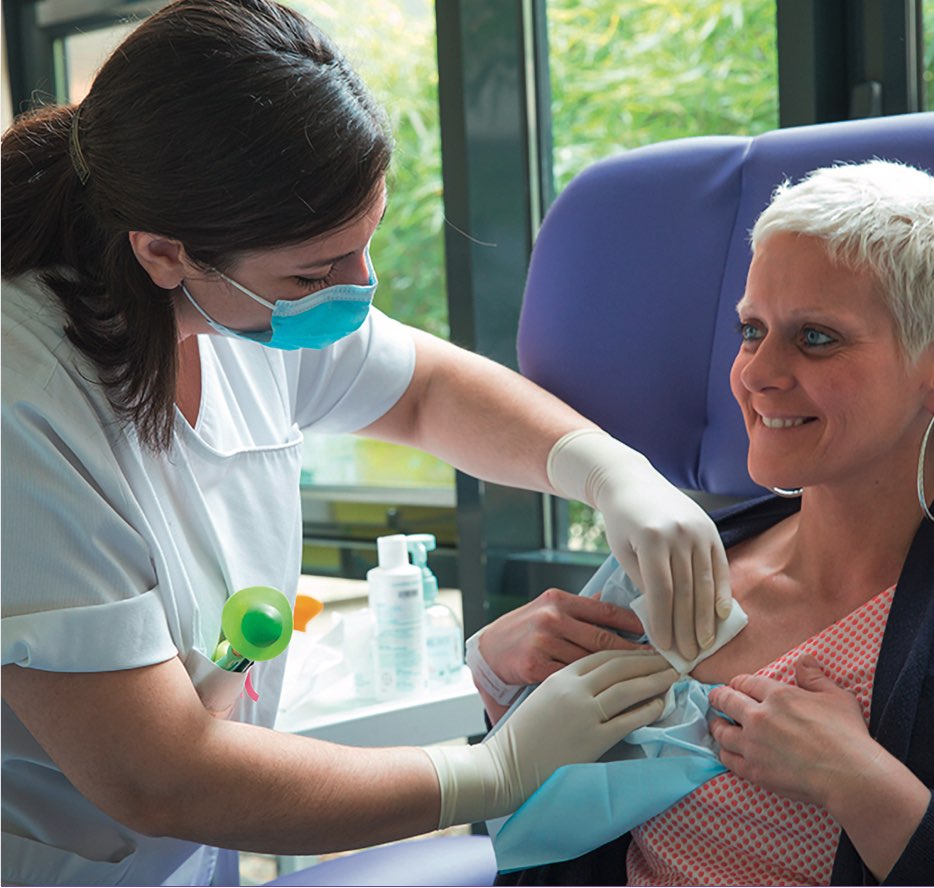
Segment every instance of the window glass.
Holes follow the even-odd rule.
[[[389,115],[396,143],[389,179],[389,203],[386,218],[374,236],[371,253],[380,282],[373,304],[394,318],[447,339],[449,333],[445,292],[441,166],[434,8],[432,0],[287,0],[286,4],[310,18],[335,40]],[[310,436],[306,436],[303,483],[314,486],[448,489],[453,504],[454,469],[418,450],[349,436]]]
[[[9,75],[5,29],[2,17],[0,17],[0,131],[4,131],[11,125],[13,116],[12,109],[12,100]]]
[[[923,82],[925,93],[923,101],[925,109],[934,111],[934,0],[925,0],[922,7],[923,13],[923,49],[924,53]]]
[[[778,127],[778,99],[775,0],[597,0],[585,4],[575,0],[548,0],[547,10],[551,77],[555,182],[559,191],[576,172],[593,162],[621,150],[668,139],[701,134],[755,134]]]
[[[757,134],[778,127],[778,93],[775,0],[589,0],[547,0],[547,21],[552,99],[554,179],[558,193],[581,170],[597,160],[637,146],[679,137],[709,134]],[[607,550],[600,516],[579,503],[570,503],[566,520],[559,520],[556,526],[567,528],[558,545],[580,550]]]
[[[63,58],[63,71],[59,72],[59,77],[64,79],[64,91],[69,101],[77,103],[81,101],[87,93],[94,76],[101,65],[110,53],[138,24],[138,20],[126,20],[111,26],[78,33],[64,37],[60,42],[59,49]]]

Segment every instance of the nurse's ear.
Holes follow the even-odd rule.
[[[129,231],[128,236],[131,247],[138,261],[157,287],[168,290],[175,290],[185,278],[190,269],[187,263],[184,248],[179,241],[150,233],[138,231]]]

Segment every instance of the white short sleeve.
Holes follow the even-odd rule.
[[[177,653],[169,631],[149,548],[138,530],[143,517],[122,476],[113,453],[114,442],[103,431],[98,414],[77,378],[70,378],[60,365],[45,365],[40,374],[27,376],[18,369],[30,362],[24,353],[13,366],[17,343],[4,342],[2,433],[3,474],[2,483],[2,662],[53,671],[107,671],[139,667],[165,661]],[[112,434],[121,434],[111,421]]]
[[[360,329],[326,349],[302,351],[294,389],[295,420],[301,428],[315,432],[334,433],[355,432],[380,418],[401,398],[411,381],[415,366],[415,348],[410,328],[390,318],[373,307]]]

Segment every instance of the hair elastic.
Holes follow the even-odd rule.
[[[90,178],[90,171],[81,149],[78,130],[79,122],[82,106],[79,104],[75,110],[71,122],[69,140],[69,152],[72,165],[81,185],[84,186]]]

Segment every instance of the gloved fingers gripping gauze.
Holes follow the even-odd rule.
[[[634,729],[650,723],[660,716],[664,705],[662,698],[677,676],[664,658],[641,651],[601,651],[580,659],[549,677],[537,687],[504,724],[481,744],[465,747],[429,747],[425,750],[436,768],[441,792],[441,812],[439,828],[497,817],[512,812],[558,768],[566,764],[594,761]]]
[[[716,553],[713,547],[705,551],[699,548],[692,553],[692,571],[696,590],[693,599],[693,615],[697,639],[703,649],[712,644],[716,636],[717,596],[714,568]],[[726,572],[728,577],[728,566]]]
[[[595,700],[605,714],[608,721],[621,715],[628,715],[632,710],[634,705],[632,701],[634,697],[640,700],[662,699],[664,705],[664,696],[673,682],[678,679],[678,673],[666,662],[667,670],[650,675],[632,678],[623,685],[618,684],[610,687],[596,696]]]
[[[562,497],[584,501],[603,514],[610,546],[619,563],[648,598],[650,626],[646,626],[659,648],[666,650],[676,645],[686,659],[693,659],[699,647],[711,640],[714,611],[723,618],[729,614],[731,602],[728,565],[716,527],[702,509],[667,481],[652,466],[645,457],[598,429],[582,429],[564,435],[551,449],[546,467],[550,484]]]
[[[699,653],[701,640],[707,642],[713,639],[700,639],[695,624],[695,598],[698,593],[698,583],[694,573],[695,556],[701,553],[697,550],[686,551],[682,548],[674,548],[670,554],[672,585],[672,612],[670,617],[673,628],[673,646],[688,659],[693,659]],[[677,594],[682,589],[693,588],[694,594]],[[653,614],[652,621],[664,620],[664,615]],[[710,615],[713,616],[712,602]]]

